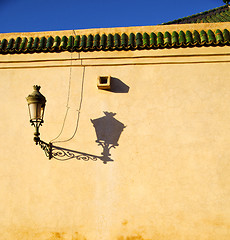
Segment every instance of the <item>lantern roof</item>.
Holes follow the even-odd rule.
[[[97,142],[102,142],[106,144],[110,144],[114,146],[118,146],[118,141],[122,132],[125,127],[125,125],[113,117],[117,114],[116,113],[108,112],[104,112],[105,116],[90,121],[94,124],[92,125],[94,125],[97,137],[96,143]]]
[[[25,99],[27,99],[28,104],[35,103],[41,103],[41,105],[44,105],[46,102],[46,98],[41,94],[39,90],[40,90],[41,87],[37,85],[35,85],[33,86],[34,90],[31,94],[27,95],[29,96]]]

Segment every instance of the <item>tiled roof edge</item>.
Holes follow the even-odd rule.
[[[230,7],[228,5],[224,5],[224,6],[219,7],[209,10],[199,13],[195,14],[185,17],[181,18],[171,21],[164,23],[160,24],[163,25],[180,24],[182,22],[191,20],[195,18],[199,18],[201,16],[206,17],[210,14],[214,12],[216,12],[217,13],[223,11],[221,10],[226,10]]]
[[[173,31],[172,33],[166,32],[134,33],[130,33],[128,36],[126,33],[118,34],[119,33],[112,34],[78,35],[66,37],[67,36],[34,37],[27,38],[27,37],[22,38],[20,37],[8,39],[2,39],[0,42],[0,54],[14,54],[29,53],[52,52],[61,52],[65,51],[74,52],[98,51],[129,50],[155,49],[170,48],[193,47],[224,45],[230,45],[230,33],[228,29],[221,30],[219,29],[215,30],[208,29],[210,30],[192,31]]]

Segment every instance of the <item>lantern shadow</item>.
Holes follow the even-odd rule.
[[[97,138],[96,143],[103,148],[102,156],[101,158],[104,163],[106,163],[109,161],[114,161],[109,157],[111,156],[110,151],[111,148],[115,148],[119,145],[118,143],[120,136],[122,132],[125,127],[125,125],[113,117],[117,114],[116,113],[108,112],[104,112],[105,116],[102,117],[97,119],[91,120],[95,129],[96,134]]]
[[[49,157],[57,160],[64,161],[72,159],[82,160],[87,161],[91,160],[94,161],[101,160],[105,164],[108,162],[114,161],[109,157],[111,156],[110,149],[115,148],[119,145],[118,142],[122,132],[126,126],[122,123],[113,117],[117,114],[116,113],[108,112],[104,112],[105,116],[95,119],[90,119],[95,129],[96,135],[97,137],[96,142],[100,147],[101,145],[103,150],[100,156],[78,151],[64,148],[59,146],[49,145],[44,142],[43,141],[44,145],[40,144],[42,148],[46,149]]]

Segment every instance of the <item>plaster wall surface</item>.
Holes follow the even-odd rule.
[[[228,240],[230,236],[230,208],[229,204],[230,192],[230,147],[230,83],[229,78],[230,52],[229,47],[201,47],[203,48],[116,52],[23,54],[0,56],[0,110],[0,149],[1,153],[0,170],[0,239],[9,240],[52,240],[56,239],[69,240],[199,240]],[[95,142],[97,139],[92,120],[105,116],[104,112],[115,113],[114,118],[125,126],[118,141],[118,147],[109,149],[112,161],[105,164],[99,159],[95,161],[87,161],[72,159],[66,161],[48,160],[44,153],[33,141],[33,129],[29,123],[28,109],[25,98],[31,91],[34,84],[40,85],[42,94],[46,96],[47,102],[44,125],[40,128],[41,139],[47,142],[53,140],[53,145],[101,157],[102,147]],[[97,90],[97,77],[108,75],[113,78],[113,91]]]

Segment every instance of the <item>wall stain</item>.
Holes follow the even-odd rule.
[[[139,235],[131,236],[122,237],[124,236],[117,237],[119,238],[116,240],[146,240],[148,239],[144,239],[141,235],[137,234]]]
[[[77,232],[75,232],[71,240],[88,240],[86,238]]]
[[[50,233],[52,234],[51,238],[48,239],[51,240],[60,240],[64,239],[64,234],[66,233],[62,232],[63,233],[55,232]]]
[[[65,240],[68,239],[63,236],[67,233],[61,232],[53,232],[50,234],[52,234],[51,238],[47,239],[50,240]],[[88,240],[86,238],[77,232],[76,232],[72,235],[71,239],[69,237],[68,240]]]
[[[0,240],[12,239],[17,240],[88,240],[83,236],[85,235],[81,234],[75,230],[75,232],[70,230],[68,231],[59,231],[61,232],[55,231],[49,231],[51,230],[44,231],[40,231],[33,229],[19,229],[13,228],[15,229],[9,229],[8,227],[8,231],[4,231],[4,233],[1,232],[0,235]]]
[[[122,223],[123,226],[126,226],[128,223],[127,219],[126,221],[125,219]]]

